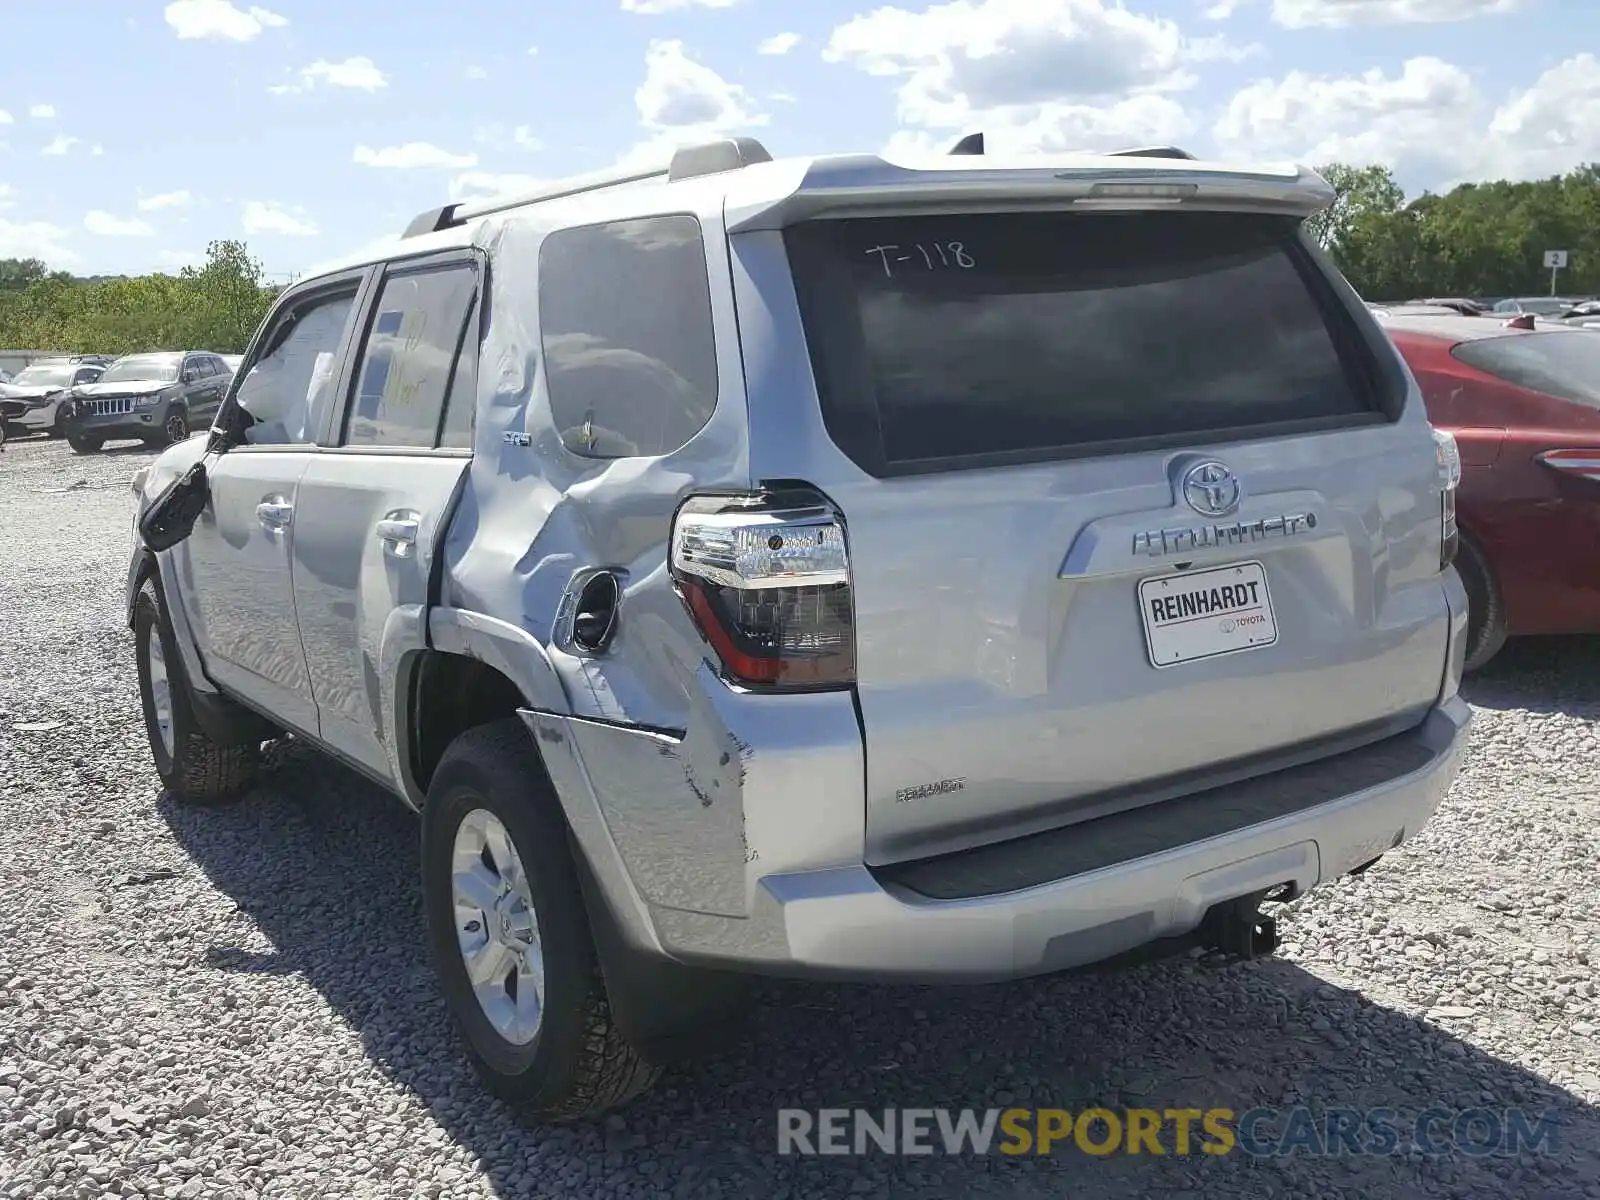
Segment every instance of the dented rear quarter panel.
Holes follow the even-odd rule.
[[[672,515],[691,492],[751,489],[745,389],[719,189],[662,189],[653,208],[641,192],[548,205],[481,225],[475,239],[491,257],[489,318],[482,343],[475,455],[444,546],[441,605],[433,626],[459,628],[461,612],[489,617],[456,642],[478,657],[526,655],[526,639],[542,648],[560,688],[560,708],[524,691],[548,759],[555,740],[570,750],[582,773],[551,771],[575,832],[616,906],[626,903],[622,881],[599,862],[617,855],[637,892],[652,906],[739,917],[750,910],[759,873],[778,866],[859,862],[862,826],[860,733],[848,693],[779,698],[740,693],[717,677],[713,656],[685,610],[667,570]],[[590,460],[564,448],[552,415],[540,338],[537,279],[540,247],[551,232],[578,224],[690,212],[702,225],[717,349],[718,398],[710,421],[683,447],[657,459]],[[614,569],[624,585],[617,633],[605,654],[584,657],[564,650],[555,635],[556,616],[577,572],[599,567]]]

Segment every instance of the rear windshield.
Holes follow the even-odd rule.
[[[1305,256],[1292,220],[1237,213],[1032,213],[819,220],[790,227],[785,235],[830,433],[860,466],[883,473],[960,460],[1016,461],[1062,456],[1134,443],[1374,419],[1377,407],[1358,330]]]
[[[1558,330],[1541,333],[1515,334],[1463,342],[1452,348],[1452,355],[1467,365],[1520,387],[1600,409],[1600,333],[1580,330]]]

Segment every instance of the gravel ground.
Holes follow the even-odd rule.
[[[774,985],[764,988],[750,1025],[717,1058],[676,1068],[623,1116],[591,1126],[533,1129],[487,1098],[462,1062],[424,956],[412,820],[394,801],[300,747],[282,748],[276,767],[236,806],[182,811],[159,794],[143,740],[130,642],[118,619],[131,513],[126,484],[144,452],[76,458],[60,444],[23,440],[0,454],[0,593],[10,625],[0,676],[0,1196],[629,1196],[794,1198],[816,1196],[1439,1196],[1600,1197],[1600,1006],[1596,1000],[1600,641],[1514,644],[1470,690],[1478,713],[1472,762],[1426,835],[1363,875],[1286,906],[1281,958],[1216,970],[1189,961],[960,991]],[[1386,1106],[1411,1115],[1434,1104],[1559,1110],[1557,1152],[1481,1158],[1400,1152],[1382,1157],[1093,1157],[781,1158],[774,1153],[777,1107],[1085,1105],[1095,1102],[1149,1107]]]

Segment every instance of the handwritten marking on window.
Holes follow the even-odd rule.
[[[970,270],[976,266],[975,260],[962,241],[946,241],[925,243],[877,245],[864,252],[868,255],[877,255],[887,278],[893,278],[900,264],[908,264],[907,269],[913,270],[920,264],[925,271]]]

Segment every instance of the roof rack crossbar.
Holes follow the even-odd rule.
[[[1111,152],[1111,156],[1122,156],[1167,159],[1195,160],[1196,156],[1178,147],[1169,145],[1130,148]]]
[[[467,203],[460,203],[427,209],[408,225],[403,236],[412,237],[458,226],[472,219],[566,197],[660,179],[674,181],[732,170],[772,160],[772,156],[756,138],[739,137],[682,147],[664,164],[619,168],[573,176],[521,194]]]

